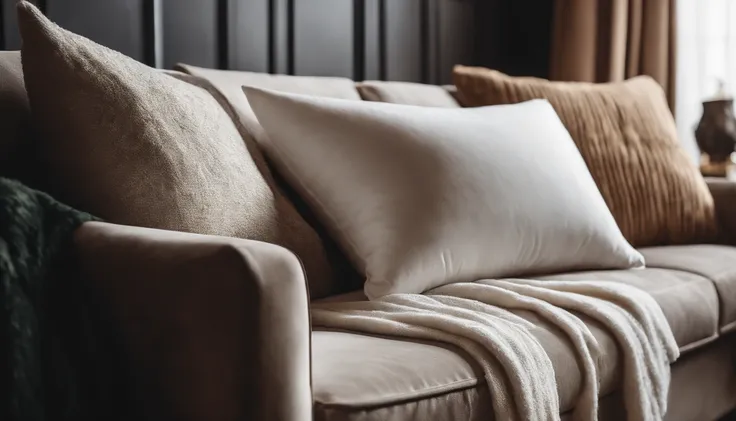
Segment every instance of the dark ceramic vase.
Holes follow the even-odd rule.
[[[733,99],[718,99],[703,102],[703,115],[699,123],[695,132],[696,141],[698,146],[702,152],[708,155],[710,163],[715,164],[728,162],[736,144],[736,118],[733,111]]]

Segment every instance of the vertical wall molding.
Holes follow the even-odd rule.
[[[296,49],[295,29],[296,9],[295,0],[287,0],[287,17],[286,22],[287,26],[286,30],[287,38],[287,74],[291,75],[295,74],[296,65],[295,60],[296,54],[295,47]]]
[[[421,83],[429,83],[430,77],[430,69],[431,65],[430,58],[430,41],[432,37],[431,26],[430,22],[432,14],[430,0],[421,0],[420,5],[420,57]]]
[[[5,33],[5,5],[3,4],[3,0],[0,0],[0,50],[4,50],[6,48]]]
[[[421,78],[423,83],[437,84],[440,83],[441,50],[440,39],[441,29],[440,0],[423,0],[421,3],[421,34],[420,38],[421,50]]]
[[[161,0],[145,0],[143,4],[143,50],[144,62],[152,67],[159,68],[163,67],[163,10]]]
[[[289,73],[289,63],[294,57],[289,53],[290,47],[291,32],[289,28],[290,24],[290,10],[293,10],[293,3],[290,8],[291,0],[270,0],[272,13],[271,19],[269,25],[273,40],[270,48],[270,52],[273,62],[273,66],[270,70],[272,73],[281,74]]]
[[[363,75],[362,79],[367,80],[374,80],[379,79],[380,65],[379,36],[380,29],[379,19],[379,0],[364,0],[364,11],[363,15],[364,19],[363,34]]]
[[[277,73],[277,24],[278,20],[277,9],[277,5],[275,0],[268,0],[268,73]]]
[[[229,22],[230,0],[217,0],[217,22],[216,26],[217,30],[217,39],[218,55],[217,53],[218,68],[222,69],[226,69],[230,68],[230,39]]]
[[[440,79],[442,58],[441,43],[440,41],[442,28],[442,23],[440,11],[440,2],[444,0],[427,0],[430,4],[429,17],[428,15],[429,36],[426,42],[428,45],[427,49],[428,57],[428,67],[429,71],[428,78],[428,83],[437,84],[443,83]]]
[[[291,30],[289,29],[293,7],[290,0],[269,0],[269,20],[268,25],[269,47],[269,73],[280,74],[289,73],[290,63],[293,57],[290,53],[292,42]]]
[[[378,0],[378,57],[379,62],[378,65],[379,69],[378,76],[378,80],[387,80],[388,76],[388,67],[387,60],[388,55],[387,44],[387,33],[388,29],[387,24],[387,9],[386,0]]]
[[[357,81],[364,80],[366,71],[366,16],[366,0],[353,0],[353,79]]]

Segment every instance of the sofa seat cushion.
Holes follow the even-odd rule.
[[[620,282],[645,290],[657,301],[670,325],[678,345],[683,353],[699,347],[717,338],[718,334],[718,293],[712,281],[705,276],[685,271],[648,267],[643,270],[583,272],[567,274],[552,275],[537,277],[538,279],[561,280],[596,280]]]
[[[394,420],[417,419],[449,420],[464,419],[492,419],[492,408],[482,371],[471,357],[458,348],[443,344],[331,331],[314,331],[313,336],[313,384],[316,420]],[[638,270],[582,272],[543,277],[549,279],[608,280],[630,284],[648,291],[661,306],[679,344],[685,352],[715,339],[717,335],[717,319],[718,299],[713,283],[705,277],[692,273],[663,269],[647,269]],[[534,334],[547,351],[555,369],[562,410],[567,411],[573,408],[581,387],[581,373],[571,345],[560,331],[529,312],[516,312],[539,326]],[[620,381],[620,360],[616,341],[594,321],[585,320],[604,351],[605,360],[601,367],[601,395],[616,391]],[[366,299],[355,293],[341,297],[331,297],[329,301]]]
[[[180,63],[175,66],[175,69],[205,79],[226,98],[248,131],[257,141],[262,142],[262,129],[247,99],[242,90],[242,86],[250,86],[282,92],[360,101],[361,97],[351,79],[336,77],[323,77],[279,75],[242,71],[211,69]]]
[[[736,329],[736,247],[719,245],[699,244],[701,245],[688,245],[644,248],[640,250],[645,257],[648,267],[671,269],[693,273],[710,279],[714,284],[718,294],[720,313],[720,320],[719,325],[722,334]]]

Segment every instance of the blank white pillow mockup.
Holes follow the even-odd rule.
[[[391,293],[418,293],[448,283],[586,269],[617,269],[642,267],[645,259],[624,239],[570,136],[549,103],[540,99],[519,104],[463,109],[446,109],[342,100],[281,93],[244,87],[249,101],[268,137],[266,152],[296,190],[308,201],[356,266],[366,277],[365,294],[372,299]]]

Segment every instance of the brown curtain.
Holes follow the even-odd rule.
[[[675,0],[556,0],[550,62],[550,79],[557,80],[599,82],[619,81],[638,75],[649,75],[659,82],[667,93],[670,109],[674,108],[676,35],[675,30]]]

